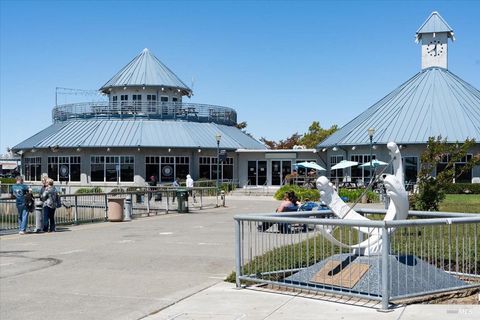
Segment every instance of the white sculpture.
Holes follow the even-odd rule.
[[[408,196],[404,186],[404,179],[401,155],[400,151],[396,143],[391,142],[386,145],[390,152],[394,171],[393,175],[387,174],[383,180],[387,194],[390,198],[389,206],[384,219],[386,221],[405,219],[407,218],[409,209]],[[326,239],[340,247],[352,249],[356,253],[362,255],[377,255],[381,253],[382,244],[382,240],[379,228],[358,227],[354,227],[358,231],[367,236],[366,240],[354,245],[347,245],[337,240],[332,234],[333,229],[323,228],[318,229]],[[321,199],[332,211],[338,217],[342,219],[353,220],[370,220],[361,215],[351,208],[341,199],[331,183],[324,175],[317,179],[317,187],[320,191]],[[395,229],[389,229],[392,233]]]

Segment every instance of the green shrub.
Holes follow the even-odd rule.
[[[350,189],[340,188],[338,193],[340,197],[347,197],[349,202],[353,202],[357,201],[362,194],[365,190],[366,189]],[[372,203],[374,202],[378,202],[379,198],[378,194],[372,191],[369,191],[365,194],[367,195],[368,202]]]
[[[16,183],[16,179],[14,178],[0,178],[0,183],[3,184],[14,184]]]
[[[282,200],[285,193],[291,191],[295,192],[300,201],[305,201],[305,199],[312,201],[319,201],[320,199],[319,191],[315,189],[308,189],[295,185],[284,185],[275,193],[274,198],[278,200]],[[349,202],[353,202],[357,200],[364,191],[364,189],[348,189],[340,188],[339,193],[339,197],[347,197]],[[378,202],[379,198],[378,194],[372,191],[367,191],[367,198],[369,202]]]
[[[236,189],[236,186],[234,184],[230,184],[224,183],[225,184],[221,184],[220,189],[220,190],[226,192],[224,193],[228,193]]]
[[[445,192],[448,194],[480,194],[480,183],[475,184],[469,183],[454,183],[447,185],[445,188]]]
[[[80,188],[74,193],[77,194],[82,194],[99,193],[103,193],[103,190],[99,187],[93,187],[91,188]]]
[[[284,185],[275,193],[274,198],[278,200],[283,200],[284,194],[287,192],[293,191],[299,199],[301,201],[305,201],[305,199],[307,199],[311,201],[319,201],[320,198],[319,191],[315,189],[309,189],[303,188],[297,185]]]
[[[111,190],[110,193],[123,193],[126,191],[122,188],[115,188]]]

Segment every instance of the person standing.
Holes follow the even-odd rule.
[[[172,184],[172,188],[174,188],[175,189],[173,193],[173,202],[175,202],[177,189],[180,187],[179,180],[178,178],[175,178]]]
[[[156,191],[157,181],[156,177],[153,174],[149,179],[148,184],[150,187],[148,191],[148,200],[149,202],[152,198],[154,192]]]
[[[55,217],[55,212],[56,208],[60,207],[61,205],[60,199],[56,189],[55,188],[53,179],[47,179],[47,186],[41,197],[44,202],[44,209],[47,213],[48,220],[44,222],[43,228],[44,232],[56,232]]]
[[[186,178],[186,186],[188,190],[189,195],[192,197],[193,197],[194,202],[196,202],[195,196],[193,192],[194,185],[194,181],[189,173]]]
[[[41,177],[41,180],[42,186],[39,192],[40,197],[40,201],[42,201],[42,220],[41,218],[42,223],[41,230],[43,230],[45,229],[45,225],[48,225],[48,213],[46,209],[42,200],[42,196],[44,192],[48,186],[48,182],[47,182],[49,178],[47,174],[45,173],[43,173]]]
[[[23,182],[23,178],[20,176],[16,176],[16,184],[11,187],[11,197],[16,199],[16,205],[18,212],[19,234],[24,235],[26,232],[28,221],[28,215],[29,213],[27,209],[25,201],[25,197],[29,189]]]

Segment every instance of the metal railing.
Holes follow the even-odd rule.
[[[335,218],[330,210],[311,212],[298,212],[286,214],[244,215],[235,216],[236,283],[239,288],[242,282],[266,284],[275,287],[290,288],[377,301],[381,309],[387,309],[393,304],[436,294],[480,287],[480,216],[475,214],[458,214],[439,212],[426,212],[410,211],[408,220],[383,221],[386,210],[356,210],[371,220],[344,220]],[[358,244],[362,241],[374,241],[374,235],[382,236],[381,254],[366,256],[358,254],[361,250]],[[339,241],[334,243],[323,236],[327,231]]]
[[[134,118],[139,117],[155,119],[184,120],[198,122],[211,122],[233,126],[237,124],[237,116],[236,111],[232,108],[205,104],[176,102],[147,102],[122,101],[118,102],[89,102],[68,104],[55,106],[52,111],[52,116],[53,122],[58,122],[76,119],[101,118]]]
[[[72,194],[60,195],[62,202],[62,207],[56,209],[55,214],[55,221],[57,225],[76,224],[107,221],[108,213],[108,198],[132,198],[132,217],[138,217],[163,214],[178,210],[178,206],[177,190],[172,188],[158,188],[153,190],[146,189],[136,192],[121,192],[86,194]],[[188,201],[189,210],[201,210],[207,208],[213,208],[221,205],[220,196],[215,187],[201,187],[192,189]],[[15,200],[8,199],[4,199],[0,201],[0,233],[10,232],[18,229],[18,215]],[[35,219],[35,212],[29,214],[28,225],[30,230],[34,230],[36,222]]]

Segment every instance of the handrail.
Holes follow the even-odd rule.
[[[220,106],[196,103],[147,101],[136,102],[132,101],[121,101],[119,102],[88,102],[68,104],[55,106],[52,111],[52,118],[53,122],[59,122],[77,119],[102,118],[141,118],[173,120],[184,120],[196,122],[211,122],[228,125],[236,125],[237,121],[237,114],[234,108]]]

